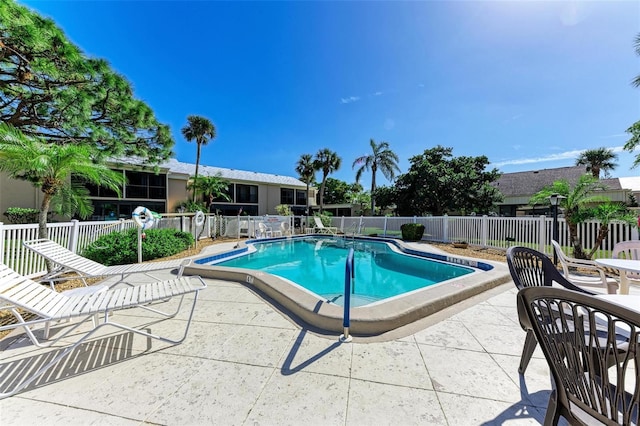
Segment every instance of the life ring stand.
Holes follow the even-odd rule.
[[[205,216],[203,212],[199,210],[195,213],[194,220],[194,222],[196,226],[201,226],[204,224],[205,220]]]
[[[152,227],[155,221],[154,217],[151,211],[147,208],[142,206],[138,206],[131,215],[135,223],[144,231],[144,230]],[[142,219],[141,215],[144,215],[144,220]]]

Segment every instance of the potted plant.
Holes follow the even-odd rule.
[[[459,240],[461,241],[454,241],[453,244],[454,248],[460,248],[464,249],[468,248],[468,243],[465,241]]]

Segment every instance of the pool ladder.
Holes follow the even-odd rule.
[[[349,333],[350,321],[350,297],[354,289],[352,289],[352,279],[355,279],[354,258],[354,249],[350,247],[348,254],[345,267],[345,275],[344,298],[343,330],[344,331],[339,340],[342,342],[350,342],[352,338]]]

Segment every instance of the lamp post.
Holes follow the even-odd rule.
[[[553,235],[552,239],[559,243],[558,217],[558,208],[560,201],[566,197],[560,195],[556,193],[554,193],[549,196],[549,200],[552,207],[553,213]],[[554,265],[557,265],[557,254],[554,248],[553,253],[553,257]]]

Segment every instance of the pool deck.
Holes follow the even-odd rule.
[[[0,401],[0,425],[40,425],[97,424],[120,425],[149,424],[186,425],[214,424],[233,425],[462,425],[539,425],[543,420],[551,387],[547,365],[538,348],[523,377],[517,371],[525,335],[518,324],[515,303],[516,290],[512,283],[504,284],[394,332],[375,338],[357,338],[351,343],[339,343],[337,335],[320,335],[294,322],[242,284],[206,278],[208,288],[201,292],[189,335],[182,344],[173,346],[120,331],[105,330],[75,350],[62,364],[17,395]],[[0,391],[6,391],[7,380],[19,367],[42,361],[61,348],[37,349],[23,335],[11,335],[0,341]],[[135,325],[145,324],[153,332],[170,334],[184,325],[184,318],[158,322],[152,314],[138,309],[116,313],[119,322]],[[169,278],[173,275],[168,271],[155,274],[159,278]],[[230,248],[222,244],[209,249],[222,250]]]

